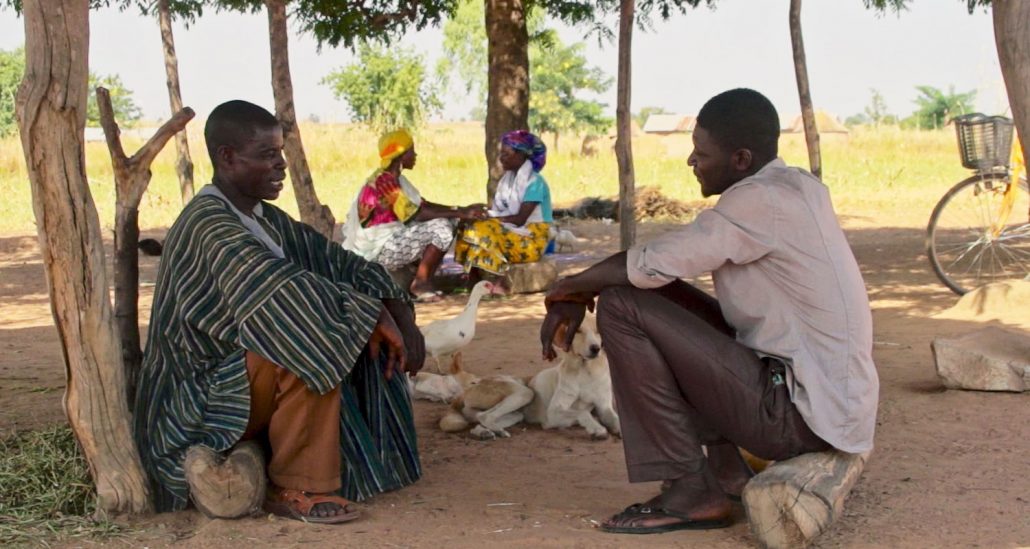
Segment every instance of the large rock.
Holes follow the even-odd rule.
[[[534,293],[548,290],[558,277],[558,268],[555,262],[545,257],[537,262],[511,265],[505,276],[506,281],[512,293]]]
[[[773,464],[749,481],[741,496],[752,532],[762,548],[791,548],[804,547],[828,528],[843,511],[844,501],[862,473],[868,454],[849,454],[837,451],[828,451],[806,454]]]
[[[1030,389],[1030,336],[994,327],[988,327],[956,338],[936,338],[931,345],[934,355],[938,375],[946,388],[1021,392]]]

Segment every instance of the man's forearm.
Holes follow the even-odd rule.
[[[626,252],[620,252],[613,255],[578,274],[564,279],[561,283],[561,289],[563,293],[572,294],[580,293],[599,294],[605,287],[630,285],[626,264]]]

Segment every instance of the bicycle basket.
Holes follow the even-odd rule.
[[[953,121],[956,129],[962,164],[966,168],[982,172],[992,171],[999,168],[1007,169],[1009,164],[1013,135],[1013,120],[1000,116],[987,116],[980,113],[974,113],[955,117]]]

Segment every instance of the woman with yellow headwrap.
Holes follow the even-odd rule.
[[[344,227],[344,247],[391,270],[396,270],[418,261],[418,269],[409,290],[420,301],[433,301],[439,299],[439,292],[434,291],[430,280],[454,238],[455,220],[476,220],[486,217],[484,204],[462,207],[437,204],[424,199],[419,192],[402,174],[402,169],[412,169],[415,165],[417,157],[413,140],[408,132],[402,129],[387,133],[379,139],[380,166],[368,178],[360,190]]]

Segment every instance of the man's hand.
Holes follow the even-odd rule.
[[[547,304],[547,313],[540,329],[540,335],[543,359],[550,361],[557,357],[553,344],[555,336],[563,325],[566,329],[564,340],[559,344],[564,351],[569,351],[576,333],[584,318],[588,306],[593,311],[593,306],[578,302],[558,301]]]
[[[373,330],[368,342],[370,355],[377,361],[381,355],[381,350],[385,346],[387,354],[387,359],[383,368],[385,378],[390,380],[395,372],[404,372],[406,365],[407,357],[403,339],[399,330],[391,315],[384,306],[380,311],[377,323]]]
[[[387,299],[382,301],[387,310],[393,318],[402,336],[407,354],[407,362],[406,371],[410,374],[416,373],[423,367],[426,353],[424,337],[417,326],[413,308],[402,300]]]

